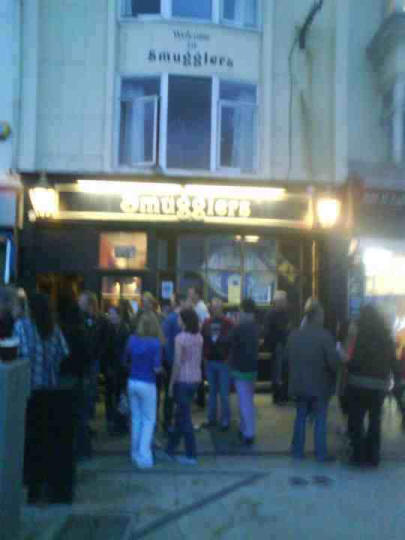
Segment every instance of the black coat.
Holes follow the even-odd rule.
[[[355,376],[376,378],[382,381],[387,380],[392,372],[395,374],[398,370],[398,364],[396,359],[395,342],[384,332],[372,332],[366,333],[360,332],[357,336],[353,357],[348,364],[349,374]]]
[[[257,372],[258,368],[259,344],[259,327],[255,321],[248,321],[238,324],[231,332],[230,338],[231,344],[231,369],[244,373]]]
[[[267,314],[265,319],[264,338],[264,345],[267,351],[273,354],[275,351],[278,345],[285,346],[288,338],[289,330],[289,317],[287,311],[283,309],[272,308]]]
[[[60,326],[69,348],[70,354],[62,363],[60,373],[61,375],[77,377],[81,379],[89,374],[91,359],[91,346],[88,334],[85,327],[84,320],[79,317],[77,320],[64,323],[61,321]]]
[[[97,363],[100,369],[100,373],[108,377],[113,375],[115,362],[115,334],[113,325],[110,322],[103,314],[94,318],[85,316],[85,321],[87,337],[89,341],[91,358],[91,363]]]

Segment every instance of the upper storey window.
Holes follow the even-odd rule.
[[[137,17],[158,15],[164,17],[182,18],[199,21],[211,21],[214,23],[222,23],[241,27],[254,28],[258,27],[260,4],[261,0],[122,0],[122,15],[125,17]]]
[[[212,82],[210,78],[197,77],[169,76],[169,91],[167,133],[167,164],[168,168],[210,170],[211,119],[212,87]]]
[[[144,15],[156,15],[161,13],[161,0],[124,0],[123,16],[136,17]]]
[[[257,162],[256,149],[257,128],[256,124],[257,120],[256,86],[251,84],[244,84],[229,82],[221,82],[220,87],[219,118],[219,131],[218,160],[219,168],[226,169],[237,169],[246,172],[254,171]]]
[[[212,0],[199,0],[195,1],[191,0],[172,0],[172,16],[177,17],[182,17],[194,19],[203,19],[208,20],[212,19]]]
[[[159,166],[167,170],[184,172],[196,170],[208,172],[221,171],[225,174],[256,174],[259,166],[258,153],[258,121],[257,86],[252,83],[223,80],[216,77],[199,77],[175,75],[162,75],[162,77],[143,77],[123,78],[121,85],[119,127],[118,166],[128,168],[147,168]]]
[[[258,12],[258,0],[223,0],[222,5],[222,20],[229,24],[234,24],[240,26],[255,27],[257,26]]]
[[[122,165],[126,165],[130,167],[152,165],[156,163],[158,106],[160,90],[160,78],[150,78],[122,80],[122,87],[120,107],[120,137],[119,160]]]
[[[394,12],[405,12],[405,0],[386,0],[386,7],[387,15],[389,15]]]

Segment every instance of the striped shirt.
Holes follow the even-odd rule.
[[[15,323],[14,330],[14,334],[19,340],[19,357],[30,362],[31,370],[31,389],[48,388],[53,388],[57,386],[59,382],[59,376],[60,366],[63,360],[69,356],[69,349],[62,333],[58,326],[55,326],[53,331],[49,337],[45,340],[41,338],[35,325],[29,318],[22,318]]]
[[[194,334],[182,332],[175,337],[175,361],[180,367],[178,376],[175,382],[190,383],[199,383],[202,379],[202,369],[201,371],[203,339],[200,333]]]

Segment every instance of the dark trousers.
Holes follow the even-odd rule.
[[[169,394],[169,388],[172,370],[172,366],[166,365],[166,375],[164,381],[164,402],[163,409],[164,407],[163,418],[163,426],[165,431],[169,430],[172,426],[173,420],[174,404],[174,400]]]
[[[105,376],[105,411],[107,427],[109,431],[113,430],[115,426],[116,414],[117,407],[116,396],[116,377],[112,375],[107,375],[109,376]]]
[[[28,486],[28,498],[32,501],[40,497],[45,487],[48,491],[48,495],[51,502],[71,502],[73,497],[73,489],[75,466],[74,454],[73,393],[73,389],[56,389],[54,390],[35,390],[28,401],[26,415],[26,434],[24,468],[24,475],[25,481]]]
[[[206,397],[205,384],[204,380],[197,386],[197,390],[196,403],[200,408],[204,409],[206,404]]]
[[[348,420],[348,429],[353,451],[353,462],[360,464],[365,464],[378,465],[380,461],[381,431],[381,422],[382,410],[385,394],[383,391],[360,388],[349,385],[347,391],[348,407],[349,411]],[[368,414],[368,428],[366,432],[365,428],[365,418]]]
[[[90,416],[88,406],[88,395],[90,384],[89,380],[86,377],[77,381],[73,388],[73,403],[74,425],[74,451],[75,457],[79,459],[84,458],[90,458],[92,455],[92,445],[89,426]]]
[[[272,379],[273,401],[275,404],[287,402],[289,398],[288,393],[288,362],[285,354],[285,350],[283,346],[279,344],[272,355]]]
[[[174,387],[175,417],[175,425],[173,431],[169,432],[169,440],[167,450],[168,454],[173,455],[182,438],[184,438],[186,455],[188,458],[196,458],[196,446],[194,430],[192,422],[191,407],[198,385],[199,384],[177,383]]]

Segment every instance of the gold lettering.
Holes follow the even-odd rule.
[[[160,214],[160,206],[158,197],[152,196],[143,196],[140,200],[140,213],[153,214]]]
[[[225,217],[227,214],[228,208],[228,204],[226,200],[222,199],[218,199],[215,203],[215,212],[218,216]]]
[[[177,216],[181,219],[190,219],[191,217],[191,212],[190,208],[191,204],[190,199],[186,196],[181,196],[177,201],[176,206],[177,204]]]
[[[208,198],[207,214],[207,216],[214,216],[214,199],[210,198],[209,200]]]
[[[123,196],[120,206],[122,211],[125,213],[137,213],[139,209],[139,201],[138,197],[134,196]]]
[[[231,200],[230,202],[229,200],[228,213],[228,217],[235,217],[236,213],[240,206],[240,204],[238,200]]]
[[[246,218],[251,216],[251,202],[249,201],[242,201],[240,202],[239,211],[239,215],[240,217],[244,217]]]
[[[202,197],[195,197],[192,201],[192,217],[197,220],[201,220],[205,218],[205,210],[206,202],[204,198]]]
[[[175,214],[175,199],[172,197],[164,197],[161,199],[161,203],[162,213],[165,214]]]

